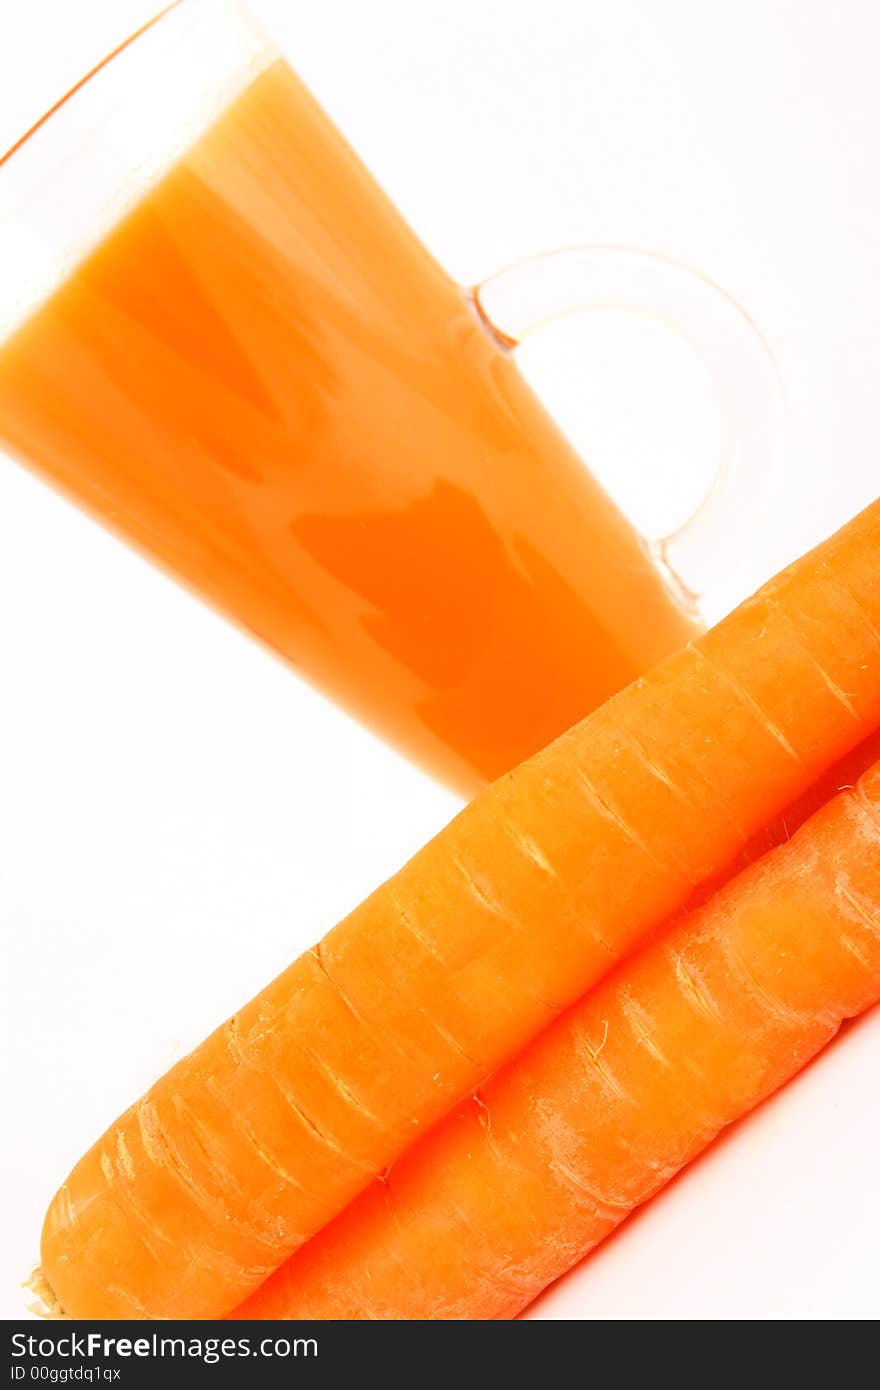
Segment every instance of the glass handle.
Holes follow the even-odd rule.
[[[512,350],[535,332],[572,315],[608,308],[649,317],[684,338],[713,376],[721,406],[721,444],[717,467],[705,494],[691,515],[670,534],[644,537],[656,561],[682,595],[697,602],[702,613],[714,619],[747,594],[765,576],[748,574],[757,529],[774,522],[762,505],[784,452],[785,404],[781,378],[769,346],[751,317],[728,293],[703,274],[659,253],[602,245],[574,247],[532,257],[498,273],[472,291],[473,304],[487,328],[501,346]]]

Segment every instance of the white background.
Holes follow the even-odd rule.
[[[20,1314],[19,1281],[34,1261],[41,1214],[57,1182],[100,1129],[152,1079],[388,874],[453,812],[457,802],[308,691],[291,674],[0,457],[0,927],[3,931],[1,1025],[0,1317]],[[745,519],[731,519],[726,565],[768,573],[873,498],[880,469],[880,92],[876,79],[880,10],[869,0],[742,0],[736,5],[679,0],[498,0],[322,0],[321,5],[262,0],[253,7],[437,256],[466,284],[537,249],[584,240],[647,246],[701,268],[731,292],[761,323],[783,375],[790,416],[785,477]],[[726,1139],[589,1262],[544,1296],[531,1315],[549,1318],[877,1317],[880,1234],[880,1020],[875,1011],[794,1085]],[[670,377],[664,349],[609,321],[582,336],[578,439],[623,499],[661,514],[697,454],[707,413],[690,368]],[[151,12],[140,0],[0,0],[0,147],[5,147],[97,58]],[[650,440],[674,481],[658,485]]]

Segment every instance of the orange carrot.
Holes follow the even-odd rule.
[[[718,627],[658,667],[479,797],[392,879],[161,1080],[85,1155],[51,1204],[43,1235],[43,1270],[63,1307],[74,1316],[215,1317],[227,1313],[406,1149],[424,1127],[437,1121],[686,902],[694,887],[728,863],[773,815],[880,724],[880,511],[878,503],[830,541],[786,571]]]
[[[515,1315],[733,1122],[791,1077],[834,1036],[842,1020],[880,1001],[880,763],[858,785],[831,801],[788,843],[730,882],[712,901],[629,960],[421,1142],[257,1291],[233,1316],[244,1318],[504,1319]]]
[[[695,889],[684,910],[691,911],[703,904],[732,877],[779,845],[785,844],[804,823],[840,791],[851,789],[865,772],[880,760],[880,727],[854,748],[837,760],[779,813],[767,821],[728,865],[716,874],[709,876]]]

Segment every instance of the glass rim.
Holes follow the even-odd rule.
[[[172,0],[95,65],[27,130],[0,159],[0,344],[21,327],[186,153],[251,82],[281,54],[240,0]]]
[[[22,152],[34,136],[42,129],[74,99],[118,57],[148,31],[152,29],[172,12],[184,4],[186,0],[172,0],[116,45],[91,67],[70,87],[66,90],[0,154],[0,174],[16,155]]]

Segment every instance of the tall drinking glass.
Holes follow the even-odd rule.
[[[529,389],[512,356],[513,343],[535,320],[603,298],[593,272],[620,277],[621,261],[577,251],[465,292],[431,258],[283,59],[240,10],[222,0],[182,0],[122,47],[54,108],[0,163],[0,444],[284,658],[310,682],[447,782],[467,792],[512,766],[692,635],[697,619],[657,555],[611,501]],[[649,290],[634,284],[652,262],[624,258],[625,297],[676,295],[681,277],[675,267],[654,262]]]

